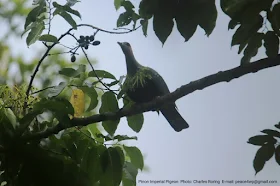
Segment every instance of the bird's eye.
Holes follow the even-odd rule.
[[[127,42],[125,42],[126,47],[127,46],[129,46],[131,45]]]

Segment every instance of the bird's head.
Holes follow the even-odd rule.
[[[128,42],[117,42],[120,46],[122,50],[125,55],[129,55],[133,54],[131,46]]]

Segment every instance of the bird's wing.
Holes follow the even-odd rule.
[[[170,93],[169,89],[166,83],[162,77],[161,77],[159,73],[157,73],[154,69],[147,67],[151,73],[153,84],[154,84],[156,89],[159,91],[160,95],[160,96]]]
[[[170,91],[166,83],[160,74],[155,71],[154,69],[147,67],[151,73],[152,77],[153,77],[152,80],[155,87],[159,92],[160,96],[166,95],[166,94],[170,93]],[[174,102],[174,107],[175,107],[177,111],[178,109],[175,103]]]

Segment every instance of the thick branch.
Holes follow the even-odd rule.
[[[110,120],[114,120],[123,117],[154,110],[167,102],[177,101],[176,100],[189,94],[197,90],[201,90],[212,85],[222,82],[228,82],[234,79],[250,73],[254,73],[260,70],[280,65],[280,54],[276,57],[272,58],[267,58],[263,59],[225,71],[221,71],[215,74],[210,75],[182,86],[171,93],[161,97],[157,98],[150,102],[142,104],[135,105],[131,106],[133,107],[120,109],[118,112],[110,112],[101,114],[97,114],[89,117],[83,118],[75,118],[71,120],[70,126],[64,127],[60,124],[48,129],[45,131],[28,135],[23,137],[26,141],[45,138],[62,130],[75,126],[85,126],[92,123],[96,123],[102,121]]]

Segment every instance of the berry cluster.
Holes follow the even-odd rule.
[[[89,45],[90,44],[96,46],[100,44],[100,41],[94,41],[95,37],[94,39],[94,35],[89,36],[85,36],[81,35],[80,38],[79,40],[78,38],[79,45],[84,48],[87,49],[88,49]]]

